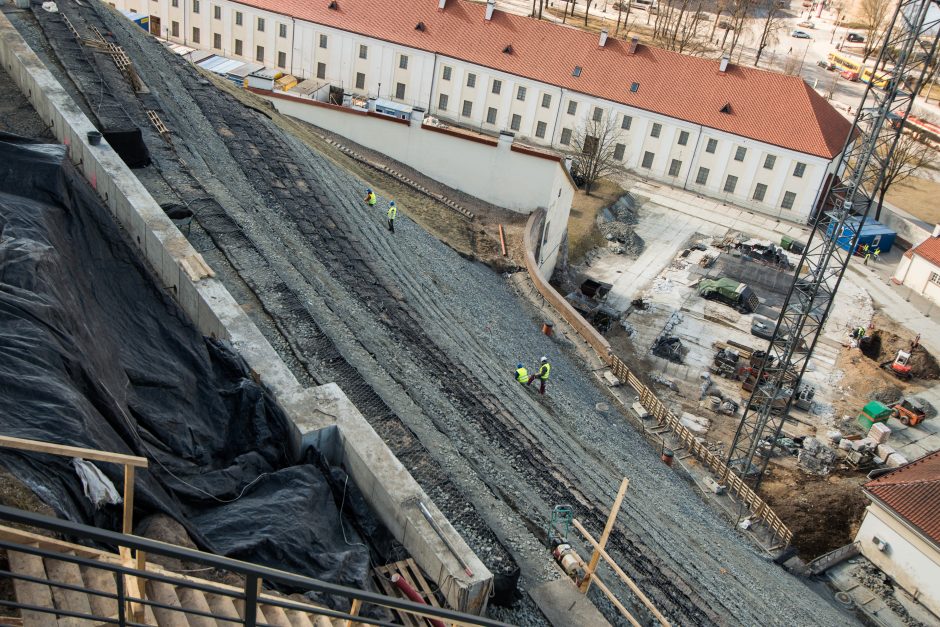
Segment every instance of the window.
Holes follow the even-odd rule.
[[[280,68],[285,69],[287,64],[286,63],[286,52],[281,51],[277,53],[277,66]]]
[[[798,178],[802,178],[804,174],[806,165],[805,163],[798,163],[794,166],[793,176]]]
[[[678,143],[678,144],[683,146],[687,145],[689,137],[689,133],[686,131],[681,131],[679,136]]]
[[[696,180],[696,184],[705,185],[707,181],[710,171],[708,168],[700,167],[697,174]]]
[[[464,100],[462,108],[462,117],[470,117],[472,110],[472,101]]]
[[[668,176],[674,177],[678,176],[681,169],[682,162],[672,158],[668,172]]]
[[[621,129],[626,130],[630,130],[632,123],[632,117],[624,115],[621,121]]]
[[[200,4],[199,0],[193,0],[193,13],[198,14],[200,13]]]
[[[221,34],[217,33],[213,33],[213,48],[217,49],[221,49],[222,45],[222,43]]]
[[[550,94],[543,94],[541,104],[542,108],[550,108],[552,98]]]
[[[365,45],[361,44],[359,47],[359,58],[362,59],[367,59],[368,57],[368,47]]]
[[[547,128],[546,122],[539,121],[536,126],[535,135],[538,138],[544,138]]]
[[[497,115],[497,110],[490,106],[487,110],[486,119],[486,123],[491,124],[495,124]]]
[[[323,34],[320,34],[318,40],[319,38],[319,40],[318,44],[320,49],[326,49],[328,45],[328,39],[327,35]]]
[[[652,126],[650,136],[654,138],[660,137],[662,127],[660,123],[654,123]]]
[[[764,169],[772,170],[775,164],[776,158],[774,155],[766,155],[765,157],[764,166],[763,164]]]
[[[604,110],[599,107],[595,107],[593,111],[593,115],[592,117],[593,121],[598,122],[602,121]]]
[[[597,137],[589,135],[585,136],[581,152],[584,155],[593,155],[597,154],[599,146],[599,141]]]
[[[172,0],[171,5],[174,8],[178,8],[179,6],[179,0]]]
[[[235,15],[235,23],[238,27],[243,25],[243,13],[241,12],[236,12]]]
[[[717,146],[717,140],[713,138],[708,138],[706,146],[706,153],[715,153]]]
[[[613,156],[615,160],[622,161],[624,157],[625,153],[625,145],[619,143],[615,145]]]
[[[220,6],[217,6],[213,7],[213,15],[214,19],[219,20],[221,19],[221,8]]]
[[[399,68],[402,69],[407,69],[408,67],[408,56],[406,55],[401,55],[399,58]],[[326,46],[322,46],[320,47],[324,47]]]
[[[439,110],[446,111],[447,109],[449,98],[447,94],[439,94],[439,101],[438,106]]]
[[[175,21],[171,21],[171,36],[175,37],[179,37],[179,22]]]
[[[567,109],[567,113],[570,115],[576,115],[578,103],[575,101],[569,101]]]
[[[564,145],[569,145],[571,140],[572,133],[571,129],[567,128],[563,128],[560,138],[560,143]]]
[[[935,272],[931,272],[930,274],[929,281],[936,284],[940,285],[940,273]]]
[[[758,183],[755,188],[753,196],[753,200],[759,201],[763,201],[767,190],[767,184]]]
[[[795,201],[796,194],[794,192],[786,191],[784,195],[781,206],[784,209],[792,209]]]
[[[466,86],[469,88],[474,88],[475,86],[476,79],[476,75],[470,72],[467,76],[467,81]]]
[[[326,69],[325,63],[317,62],[316,78],[321,79],[325,79]]]
[[[257,46],[256,49],[256,61],[259,62],[264,62],[264,47],[262,46]]]
[[[265,26],[265,22],[264,18],[257,18],[257,31],[262,32],[264,32]]]
[[[736,150],[734,157],[734,161],[744,161],[746,155],[747,149],[742,146],[738,146]]]
[[[243,54],[243,44],[242,40],[237,39],[234,41],[234,45],[235,55],[240,56]]]
[[[644,154],[641,165],[641,167],[648,169],[652,167],[655,155],[651,152],[647,151]]]
[[[365,79],[365,73],[357,72],[355,80],[355,89],[364,89]]]
[[[398,83],[396,85],[395,98],[402,101],[405,97],[405,91],[406,87],[404,83]]]
[[[521,126],[521,115],[513,114],[511,118],[510,128],[514,131],[519,131]]]
[[[733,175],[729,175],[726,180],[723,191],[729,193],[733,193],[736,187],[737,182],[739,178]]]
[[[580,76],[582,71],[582,67],[580,66],[575,66],[575,67],[572,72],[572,76],[576,77]]]
[[[501,81],[497,79],[493,79],[491,90],[493,94],[500,94],[501,90]]]
[[[517,89],[516,99],[520,101],[525,101],[527,88],[523,86],[519,86]]]
[[[285,24],[280,24],[279,26],[278,24],[278,29],[279,37],[282,38],[286,38],[287,36],[287,25]]]
[[[195,27],[192,30],[192,39],[193,43],[200,43],[200,29]]]
[[[449,81],[451,80],[452,68],[448,66],[444,66],[443,69],[442,76],[442,80]]]

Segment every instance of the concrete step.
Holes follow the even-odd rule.
[[[287,610],[286,613],[292,627],[314,627],[314,622],[313,624],[314,617],[310,616],[305,613],[294,610]]]
[[[181,608],[181,603],[174,587],[168,583],[151,580],[146,582],[147,598],[151,600],[177,608]],[[180,611],[158,607],[152,607],[153,613],[160,627],[191,627],[186,615]]]
[[[222,595],[214,594],[210,594],[205,597],[213,613],[217,615],[230,617],[234,619],[241,616],[232,598]],[[221,619],[216,619],[218,625],[222,627],[236,627],[242,623],[232,621],[228,621]]]
[[[280,607],[265,604],[260,607],[267,618],[267,621],[270,625],[278,627],[292,627],[289,619],[284,609]]]
[[[177,595],[183,607],[204,612],[212,612],[211,608],[204,592],[199,590],[178,586],[176,590]],[[192,627],[216,627],[218,624],[216,620],[208,617],[191,614],[186,614],[187,619]]]
[[[84,586],[81,570],[77,564],[48,558],[44,558],[44,563],[47,575],[50,580],[78,586]],[[78,591],[50,586],[56,608],[86,614],[92,613],[88,594]],[[59,617],[59,625],[70,627],[89,627],[95,623],[91,620],[74,617]]]
[[[20,603],[48,608],[55,608],[49,586],[17,579],[14,579],[13,583],[17,601]],[[46,578],[46,573],[42,558],[36,556],[12,551],[8,551],[8,557],[11,572],[38,578]],[[21,610],[21,616],[25,627],[40,627],[46,625],[59,625],[57,618],[54,614],[30,610]]]
[[[116,594],[117,590],[116,581],[113,573],[105,570],[81,566],[80,570],[83,581],[87,589]],[[116,618],[118,614],[117,600],[89,594],[88,599],[93,615],[111,618]]]
[[[235,600],[234,602],[237,610],[240,617],[244,619],[245,615],[245,604],[243,600]],[[269,623],[259,604],[256,610],[256,622],[261,623]]]

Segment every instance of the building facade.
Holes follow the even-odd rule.
[[[355,95],[383,98],[420,108],[447,122],[495,135],[510,130],[519,141],[572,152],[590,122],[609,124],[615,136],[613,158],[639,175],[727,201],[777,218],[807,222],[835,169],[849,124],[800,79],[671,53],[523,17],[494,12],[484,5],[456,0],[411,0],[413,15],[401,15],[402,3],[390,3],[387,28],[382,28],[384,1],[346,0],[280,13],[272,0],[119,0],[110,4],[119,8],[151,15],[151,32],[174,42],[265,65],[302,78],[316,78]],[[573,39],[570,48],[583,48],[584,65],[575,65],[553,84],[559,63],[574,64],[580,61],[543,60],[537,50],[530,52],[529,41],[548,36]],[[686,90],[705,75],[706,83],[694,88],[716,97],[714,110],[683,113],[687,102],[690,109],[698,106],[682,93],[670,94],[659,72],[688,75]],[[619,67],[620,60],[639,66],[625,84],[623,100],[638,100],[635,105],[608,98],[609,84],[603,77],[606,69]],[[478,37],[476,31],[496,49],[509,39],[491,58],[475,60],[469,43]],[[794,139],[801,132],[821,137],[807,149]],[[771,142],[763,138],[774,124],[800,128],[776,131]],[[794,103],[783,108],[772,99],[787,96]],[[773,93],[777,84],[793,94]],[[767,89],[765,100],[752,91]],[[594,77],[578,84],[581,75]]]
[[[934,228],[932,236],[906,252],[902,258],[894,275],[894,281],[912,289],[935,303],[940,304],[940,224]]]

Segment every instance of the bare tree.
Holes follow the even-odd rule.
[[[777,34],[784,25],[786,3],[782,0],[764,0],[762,8],[767,12],[764,17],[759,41],[758,42],[754,64],[755,68],[757,66],[763,53],[767,46],[777,42]]]
[[[702,0],[666,0],[660,3],[654,25],[654,38],[657,44],[666,49],[680,52],[693,53],[700,53],[704,51],[705,45],[699,34],[699,25],[704,18],[702,11]]]
[[[860,17],[865,35],[863,54],[863,62],[867,61],[874,51],[880,47],[879,43],[884,34],[889,11],[893,0],[861,0],[860,9]]]
[[[874,219],[879,221],[886,194],[892,186],[906,180],[923,168],[937,168],[937,151],[929,145],[918,140],[915,134],[904,131],[900,136],[876,191],[877,195],[877,201]],[[890,143],[882,143],[878,150],[881,155],[890,147]],[[895,132],[887,128],[884,132]]]
[[[589,11],[593,0],[586,0],[585,12],[584,21],[584,25],[586,26],[588,25]]]
[[[598,120],[592,118],[587,121],[577,130],[573,139],[573,145],[575,152],[573,156],[573,169],[577,175],[583,178],[585,193],[589,194],[597,180],[622,169],[622,155],[617,159],[618,146],[621,142],[621,134],[620,129],[616,124],[615,116],[607,115]]]

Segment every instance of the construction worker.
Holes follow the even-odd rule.
[[[528,383],[529,379],[528,370],[522,365],[524,364],[518,363],[514,374],[515,379],[520,383]]]
[[[377,198],[375,194],[372,189],[367,189],[367,193],[364,200],[370,207],[374,207],[377,203]]]
[[[868,254],[869,252],[869,244],[865,244],[861,246],[861,253],[863,256]]]
[[[397,207],[395,202],[391,201],[387,212],[388,226],[388,230],[394,234],[394,222],[397,216]]]
[[[871,257],[871,253],[866,251],[864,255],[864,260],[863,264],[867,266]]]
[[[546,356],[543,356],[540,361],[540,368],[538,373],[530,376],[526,385],[531,385],[532,382],[538,378],[540,381],[540,394],[544,396],[546,383],[549,378],[551,367]]]
[[[880,248],[876,248],[873,253],[873,261],[877,262],[880,254]]]
[[[862,326],[858,326],[852,334],[853,338],[860,341],[866,334],[866,329]]]

